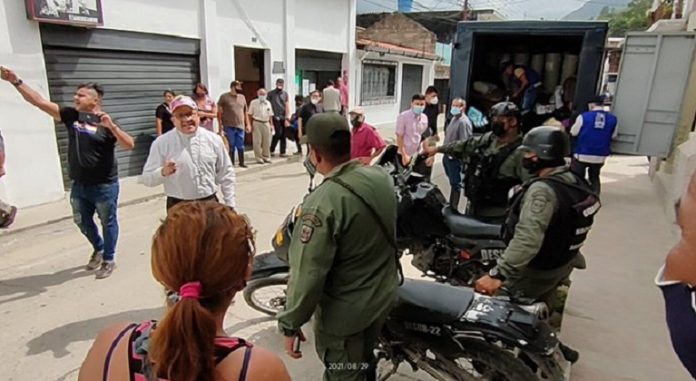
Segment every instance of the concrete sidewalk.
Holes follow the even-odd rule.
[[[69,192],[67,192],[62,199],[49,203],[20,209],[17,214],[16,220],[10,228],[0,230],[0,237],[18,233],[26,230],[72,218],[72,212],[69,199]],[[138,183],[138,176],[133,176],[120,179],[119,207],[141,203],[164,195],[162,186],[150,188]],[[299,162],[304,159],[304,156],[296,156],[291,154],[288,158],[273,157],[270,164],[261,165],[256,163],[252,152],[247,151],[245,157],[248,168],[235,168],[236,177],[241,178],[254,174],[272,167],[288,163]]]
[[[664,305],[660,291],[654,284],[654,278],[668,251],[679,239],[677,227],[669,222],[661,203],[648,176],[648,163],[645,157],[614,156],[610,158],[603,170],[602,207],[583,251],[588,263],[588,269],[574,273],[562,329],[562,339],[581,353],[580,361],[572,367],[572,381],[604,381],[655,380],[684,381],[691,380],[672,350],[664,318]]]

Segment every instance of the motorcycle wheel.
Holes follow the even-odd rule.
[[[463,349],[459,352],[443,354],[431,349],[426,357],[427,369],[423,369],[439,380],[446,381],[471,381],[475,380],[498,381],[527,381],[538,380],[538,378],[526,364],[508,351],[495,345],[480,340],[462,340],[461,344]]]
[[[283,277],[263,278],[248,283],[244,290],[243,295],[244,299],[249,306],[254,309],[267,315],[274,316],[283,310],[285,306],[287,285],[288,281],[288,276]]]

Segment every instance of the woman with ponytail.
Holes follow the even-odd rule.
[[[254,346],[242,339],[227,336],[223,328],[224,317],[236,293],[242,290],[251,271],[254,243],[251,227],[246,219],[222,204],[211,202],[194,202],[180,204],[172,208],[155,234],[152,246],[152,272],[154,277],[167,290],[168,310],[160,322],[151,321],[139,324],[123,324],[109,328],[97,337],[80,371],[79,381],[155,381],[159,380],[178,381],[251,381],[264,380],[285,381],[290,379],[284,364],[274,353]]]

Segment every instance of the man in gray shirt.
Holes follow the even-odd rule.
[[[335,84],[333,80],[329,80],[328,85],[323,91],[323,107],[326,112],[340,113],[342,107],[340,99],[340,91],[335,88]]]
[[[470,138],[473,133],[472,123],[466,115],[466,103],[462,98],[457,98],[452,101],[452,105],[450,111],[452,118],[445,130],[445,136],[444,145]],[[449,202],[453,209],[457,210],[461,194],[462,186],[462,163],[459,158],[445,155],[443,162],[444,169],[450,183],[451,189]]]

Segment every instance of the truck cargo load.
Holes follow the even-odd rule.
[[[604,55],[604,50],[608,27],[607,22],[522,21],[500,21],[486,22],[466,21],[458,24],[453,53],[451,68],[450,97],[464,97],[470,106],[487,113],[492,105],[509,98],[515,85],[502,76],[502,63],[509,62],[524,69],[538,80],[536,103],[529,113],[525,113],[523,124],[526,130],[539,125],[554,115],[566,120],[572,113],[585,111],[588,100],[597,94]],[[520,105],[522,99],[510,99]]]

